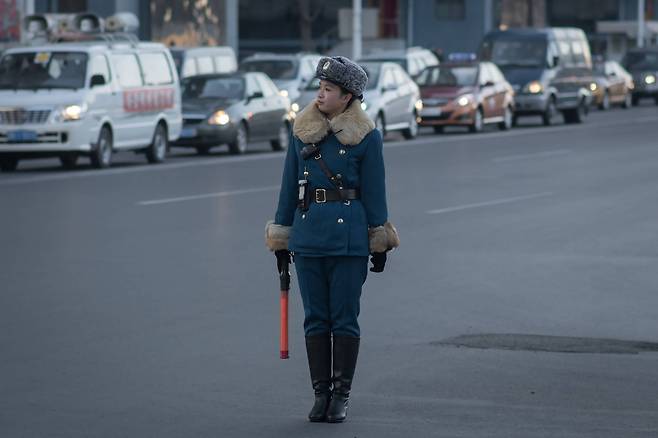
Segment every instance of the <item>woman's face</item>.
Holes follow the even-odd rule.
[[[316,99],[318,109],[327,115],[332,116],[341,112],[345,107],[349,101],[352,95],[350,93],[342,94],[341,89],[338,85],[336,85],[329,81],[321,80],[320,85]]]

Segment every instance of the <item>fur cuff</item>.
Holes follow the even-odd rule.
[[[265,241],[267,248],[272,251],[283,250],[288,250],[288,243],[291,227],[277,224],[272,221],[268,221],[265,230]]]
[[[386,222],[383,226],[374,227],[369,229],[369,247],[371,253],[385,252],[398,247],[400,243],[399,236],[395,227],[390,222]]]

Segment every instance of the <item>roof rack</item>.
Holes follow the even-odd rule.
[[[70,32],[54,35],[50,40],[51,43],[78,42],[103,42],[111,46],[111,45],[121,43],[127,43],[134,46],[140,42],[136,35],[130,33],[120,32],[114,32],[110,33],[104,32]]]

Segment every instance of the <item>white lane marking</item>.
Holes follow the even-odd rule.
[[[493,200],[484,202],[461,205],[426,211],[429,214],[440,214],[476,208],[499,205],[504,204],[517,202],[551,196],[555,193],[552,192],[543,192],[527,195]]]
[[[505,156],[495,158],[491,161],[498,163],[529,159],[549,157],[570,154],[572,150],[566,149],[559,149],[557,150],[540,152],[536,153],[525,154],[521,154]]]
[[[202,199],[222,197],[233,196],[254,193],[278,190],[281,186],[268,186],[266,187],[262,187],[247,189],[201,194],[179,197],[142,201],[141,201],[136,204],[143,206],[157,205],[162,204]]]
[[[285,155],[280,152],[267,152],[247,156],[206,158],[201,158],[179,163],[166,163],[155,165],[145,165],[130,163],[131,167],[97,170],[79,171],[29,177],[17,176],[15,180],[13,176],[5,180],[0,180],[0,186],[7,186],[90,177],[96,177],[145,172],[153,172],[201,166],[214,166],[254,161],[273,159],[277,158],[283,160]],[[406,140],[384,143],[384,148],[390,148],[433,145],[440,146],[447,143],[480,141],[495,138],[502,138],[577,130],[595,127],[607,127],[619,125],[627,125],[654,122],[658,122],[658,118],[654,116],[644,116],[631,120],[622,120],[614,122],[602,122],[563,126],[539,127],[534,126],[520,127],[515,130],[500,132],[494,132],[475,134],[451,135],[447,137],[432,135],[414,140]]]

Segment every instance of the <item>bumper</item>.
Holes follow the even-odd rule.
[[[515,114],[539,114],[545,112],[548,101],[548,95],[544,94],[517,94],[515,97]]]
[[[51,124],[0,125],[0,153],[5,154],[39,153],[78,152],[84,153],[90,151],[98,136],[98,129],[90,126],[86,119],[81,121]]]
[[[420,126],[467,126],[473,124],[476,107],[471,105],[463,107],[455,105],[447,105],[442,107],[437,107],[425,106],[420,112],[418,118],[418,122]]]
[[[204,124],[189,124],[183,126],[179,138],[173,142],[173,146],[192,147],[203,145],[214,145],[230,143],[235,140],[237,133],[237,128],[234,124],[229,124],[222,126],[212,126]]]

